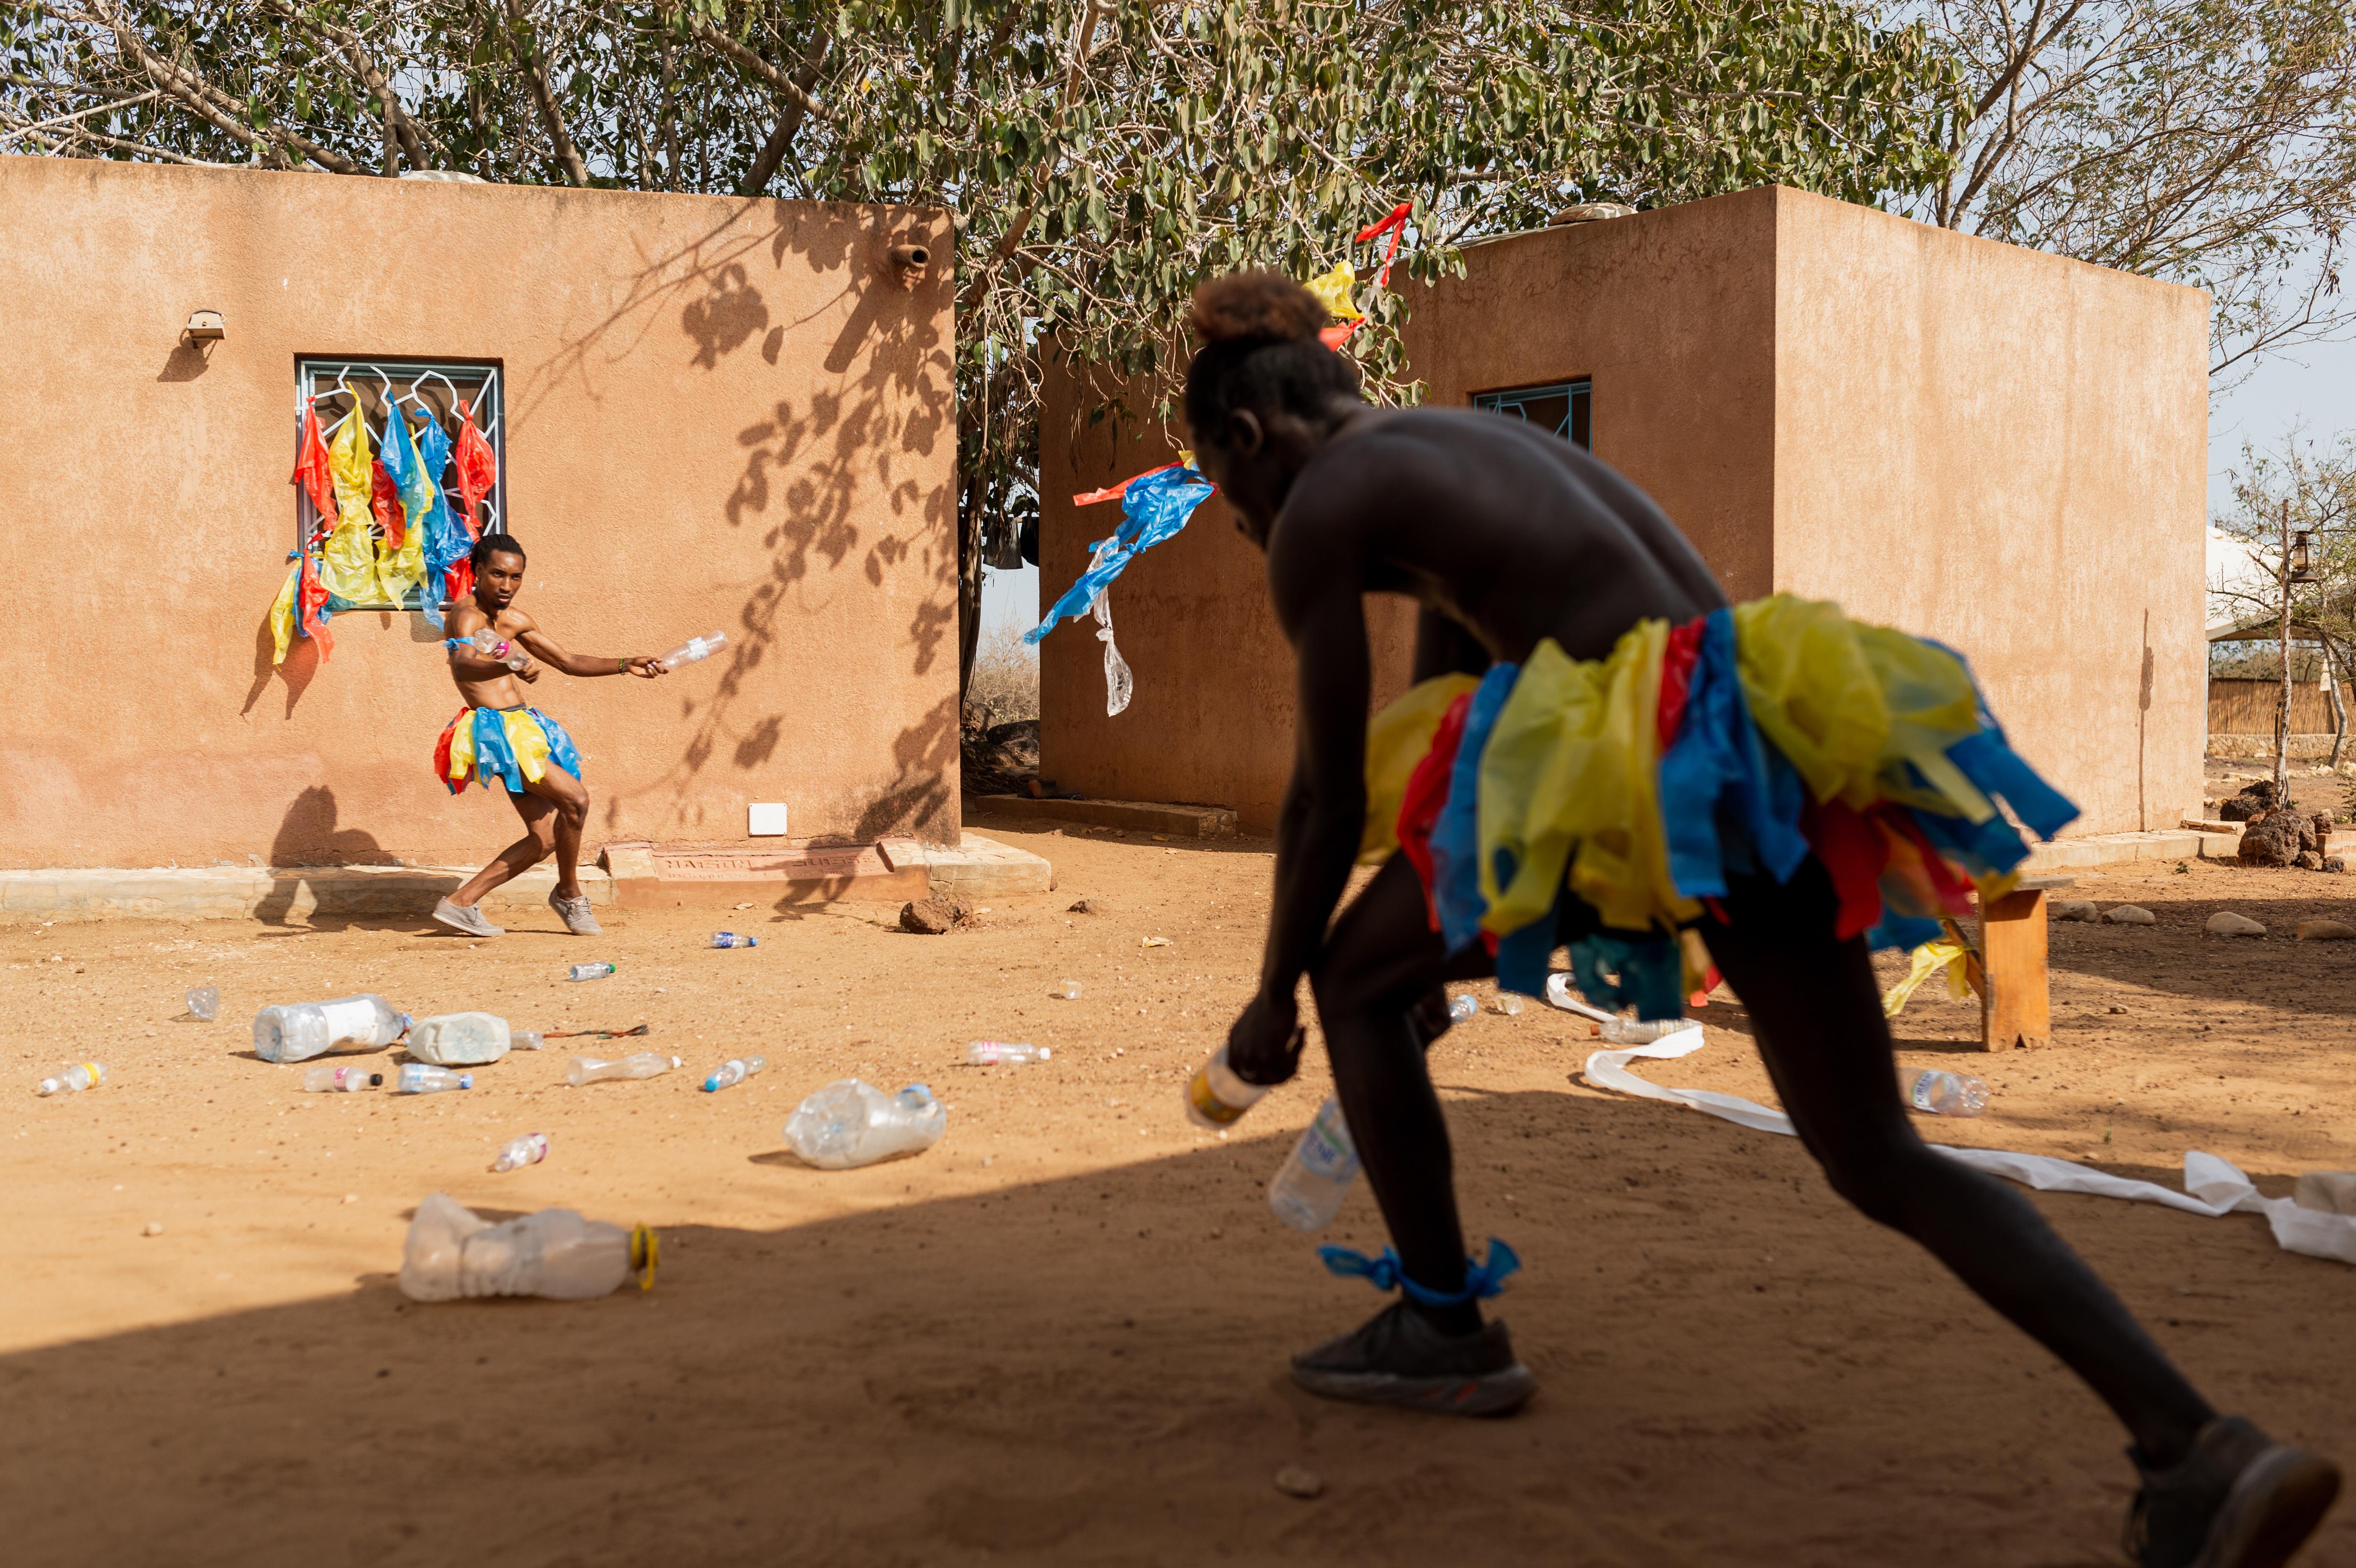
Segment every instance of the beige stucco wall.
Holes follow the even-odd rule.
[[[2083,808],[2072,834],[2169,828],[2200,807],[2206,699],[2203,576],[2207,441],[2207,296],[2198,291],[1921,225],[1869,209],[1788,191],[1778,193],[1774,575],[1778,589],[1839,601],[1854,614],[1939,639],[1966,655],[2015,746]]]
[[[1855,614],[1939,638],[1966,654],[2018,748],[2085,808],[2074,834],[2169,827],[2200,799],[2206,297],[2200,293],[1936,229],[1804,193],[1766,187],[1622,219],[1507,237],[1466,251],[1466,275],[1417,293],[1406,347],[1431,404],[1462,407],[1479,391],[1590,378],[1593,450],[1652,495],[1697,547],[1731,598],[1783,590],[1839,600]],[[1084,632],[1051,635],[1043,666],[1043,766],[1067,789],[1237,805],[1252,821],[1280,794],[1290,757],[1290,667],[1251,552],[1212,504],[1181,539],[1148,552],[1114,590],[1116,625],[1138,678],[1140,711],[1157,683],[1204,684],[1194,708],[1157,708],[1151,724],[1104,720],[1096,645]],[[1162,460],[1162,447],[1114,446],[1098,432],[1064,464],[1044,464],[1050,504],[1043,528],[1043,603],[1074,579],[1101,527],[1053,502]],[[1410,623],[1403,613],[1386,624],[1386,668],[1404,674]],[[1052,429],[1072,402],[1060,388],[1048,400]]]
[[[889,281],[881,252],[899,229],[946,238],[937,214],[804,204],[0,157],[0,288],[11,325],[0,338],[0,517],[8,522],[14,675],[0,752],[0,866],[134,865],[214,860],[481,859],[516,831],[505,800],[477,790],[452,799],[431,776],[431,745],[458,705],[435,635],[420,615],[357,611],[336,617],[331,663],[305,645],[273,672],[265,618],[294,541],[294,365],[302,355],[498,360],[507,378],[509,527],[532,556],[522,606],[575,652],[646,654],[720,626],[737,645],[660,682],[543,677],[530,699],[566,722],[584,752],[593,838],[741,838],[748,800],[787,801],[795,837],[956,833],[952,307],[945,277],[908,293]],[[196,307],[223,311],[229,336],[202,357],[177,342]]]

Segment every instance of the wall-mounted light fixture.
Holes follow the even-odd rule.
[[[2311,531],[2298,530],[2294,533],[2289,560],[2288,581],[2295,583],[2308,583],[2317,581],[2314,569]]]
[[[208,309],[199,309],[193,312],[183,330],[183,341],[191,344],[221,340],[226,337],[225,320],[220,312]]]

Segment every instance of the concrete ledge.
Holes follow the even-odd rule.
[[[925,849],[932,895],[972,900],[1052,891],[1056,884],[1051,862],[1037,855],[970,832],[962,834],[958,848],[928,847]]]
[[[1230,836],[1237,831],[1236,812],[1224,807],[1088,799],[1037,798],[1009,795],[991,795],[974,797],[975,809],[1023,821],[1058,825],[1080,824],[1180,837]]]
[[[2149,832],[2095,835],[2034,845],[2022,869],[2033,873],[2091,868],[2146,859],[2232,859],[2238,852],[2239,834],[2215,834],[2180,829]]]
[[[2271,731],[2261,734],[2233,733],[2211,733],[2208,738],[2205,755],[2222,760],[2271,761],[2275,753],[2275,741]],[[2327,733],[2296,733],[2287,737],[2286,757],[2312,761],[2330,757],[2335,737]]]
[[[79,869],[0,870],[0,922],[116,917],[171,919],[246,918],[278,923],[297,916],[428,916],[437,901],[463,884],[476,867],[394,867],[273,868],[220,866],[137,869]],[[556,884],[554,867],[542,864],[496,891],[485,901],[493,907],[541,904]],[[601,869],[584,868],[580,878],[593,904],[610,904],[616,896],[613,880]]]

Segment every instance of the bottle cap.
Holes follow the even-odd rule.
[[[473,1085],[473,1074],[461,1074],[459,1078],[459,1088],[464,1089],[470,1089]]]
[[[384,1081],[382,1073],[370,1073],[368,1080],[369,1083],[371,1087],[380,1086]]]
[[[1051,1048],[1044,1047],[1039,1049],[1038,1059],[1044,1061],[1051,1059],[1052,1053]]]

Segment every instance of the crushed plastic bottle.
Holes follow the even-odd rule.
[[[545,1047],[545,1037],[539,1031],[510,1029],[510,1048],[516,1050],[541,1051]]]
[[[489,1168],[494,1173],[502,1173],[542,1161],[547,1157],[550,1143],[546,1134],[535,1133],[514,1138],[503,1146]]]
[[[585,1219],[570,1209],[552,1209],[492,1225],[442,1193],[434,1193],[419,1205],[406,1237],[399,1282],[402,1292],[414,1301],[434,1302],[496,1296],[533,1296],[560,1300],[586,1300],[607,1295],[637,1275],[642,1288],[651,1288],[659,1248],[653,1232],[644,1225],[633,1229]]]
[[[305,1061],[332,1051],[368,1051],[393,1044],[410,1026],[412,1019],[376,994],[361,994],[327,1001],[272,1006],[258,1012],[253,1022],[254,1050],[263,1061],[284,1063]]]
[[[510,670],[520,671],[530,663],[529,656],[519,645],[500,637],[487,625],[471,635],[466,640],[484,659],[506,665]]]
[[[701,661],[723,650],[729,642],[724,632],[716,631],[708,636],[691,638],[686,643],[662,655],[657,662],[666,669],[674,669],[684,664]]]
[[[568,978],[575,982],[591,980],[609,976],[616,972],[617,966],[610,962],[573,965],[568,973]]]
[[[1051,1049],[1026,1042],[1009,1042],[979,1040],[969,1043],[967,1059],[969,1064],[982,1066],[1044,1061],[1051,1059]]]
[[[402,1065],[393,1093],[408,1094],[470,1089],[473,1085],[473,1075],[422,1062],[409,1062]]]
[[[369,1072],[359,1065],[322,1066],[306,1069],[302,1085],[305,1092],[318,1093],[336,1092],[359,1092],[382,1085],[384,1080],[382,1072]]]
[[[764,1070],[766,1058],[756,1055],[744,1059],[732,1059],[710,1075],[701,1085],[703,1091],[710,1093],[728,1088]]]
[[[1226,1046],[1221,1045],[1189,1081],[1184,1096],[1188,1117],[1198,1125],[1215,1131],[1231,1126],[1269,1092],[1267,1086],[1248,1083],[1228,1067]]]
[[[1622,1017],[1590,1004],[1575,991],[1570,975],[1558,972],[1547,976],[1545,997],[1551,1005],[1589,1020],[1591,1034],[1622,1047],[1649,1045],[1678,1032],[1701,1029],[1700,1021],[1687,1017],[1646,1022]]]
[[[102,1084],[107,1081],[108,1070],[103,1062],[86,1061],[70,1064],[52,1075],[40,1080],[37,1086],[36,1094],[45,1097],[62,1093],[76,1093]]]
[[[484,1012],[475,1011],[432,1016],[412,1020],[406,1047],[411,1056],[433,1064],[445,1067],[484,1065],[497,1061],[509,1051],[513,1035],[505,1019]]]
[[[220,995],[218,986],[208,985],[187,990],[184,999],[186,1009],[191,1016],[201,1021],[213,1021],[219,1018]]]
[[[1081,983],[1075,979],[1064,979],[1059,981],[1054,990],[1050,994],[1062,999],[1079,999],[1084,992]]]
[[[1335,1217],[1361,1168],[1338,1099],[1326,1099],[1269,1186],[1269,1208],[1280,1221],[1296,1230],[1313,1232],[1325,1227]]]
[[[1938,1115],[1973,1117],[1984,1114],[1990,1097],[1987,1084],[1977,1077],[1940,1070],[1924,1071],[1912,1079],[1906,1096],[1913,1109]]]
[[[758,944],[755,936],[723,931],[713,933],[710,945],[715,949],[747,948],[756,947]]]
[[[1448,1011],[1452,1023],[1462,1023],[1476,1016],[1480,1010],[1477,999],[1468,994],[1460,994],[1451,999]]]
[[[785,1126],[785,1139],[797,1155],[809,1164],[826,1169],[851,1168],[922,1152],[939,1141],[946,1129],[946,1110],[926,1084],[911,1084],[891,1096],[858,1079],[842,1079],[828,1085],[803,1100]]]
[[[648,1079],[682,1064],[680,1058],[650,1051],[641,1051],[618,1060],[602,1060],[584,1055],[573,1059],[566,1079],[572,1086],[578,1087],[599,1081]]]
[[[1495,1012],[1504,1016],[1519,1016],[1524,1009],[1524,1000],[1520,996],[1508,992],[1501,992],[1493,1005]]]

